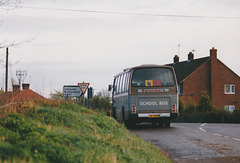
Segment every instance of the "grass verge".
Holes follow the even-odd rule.
[[[48,102],[39,104],[33,103],[27,103],[9,108],[5,108],[0,111],[0,162],[84,162],[101,162],[105,163],[124,162],[172,162],[169,158],[152,145],[132,134],[122,125],[117,122],[112,118],[106,116],[101,112],[97,112],[69,103]]]

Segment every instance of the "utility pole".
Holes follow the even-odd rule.
[[[5,98],[4,103],[6,103],[7,97],[8,83],[8,46],[6,49],[6,77],[5,82],[6,80],[5,87]]]

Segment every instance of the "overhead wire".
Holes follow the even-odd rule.
[[[39,7],[27,6],[17,6],[19,7],[14,6],[17,8],[31,9],[44,10],[60,11],[73,12],[91,13],[104,14],[108,14],[125,15],[130,15],[143,16],[160,17],[165,17],[182,18],[193,18],[210,19],[240,19],[240,16],[206,16],[190,15],[186,15],[168,14],[150,13],[145,13],[127,12],[109,11],[96,10],[92,10],[76,9],[58,8]],[[13,6],[8,6],[11,7],[15,7]]]

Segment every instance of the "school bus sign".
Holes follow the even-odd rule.
[[[78,85],[81,90],[83,94],[85,94],[87,89],[89,88],[87,87],[91,84],[89,83],[78,83]]]

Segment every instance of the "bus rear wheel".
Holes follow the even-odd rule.
[[[136,121],[132,119],[128,119],[126,122],[127,129],[128,127],[130,129],[135,127],[136,125]]]
[[[162,122],[163,126],[166,127],[170,127],[170,120],[166,120]]]

